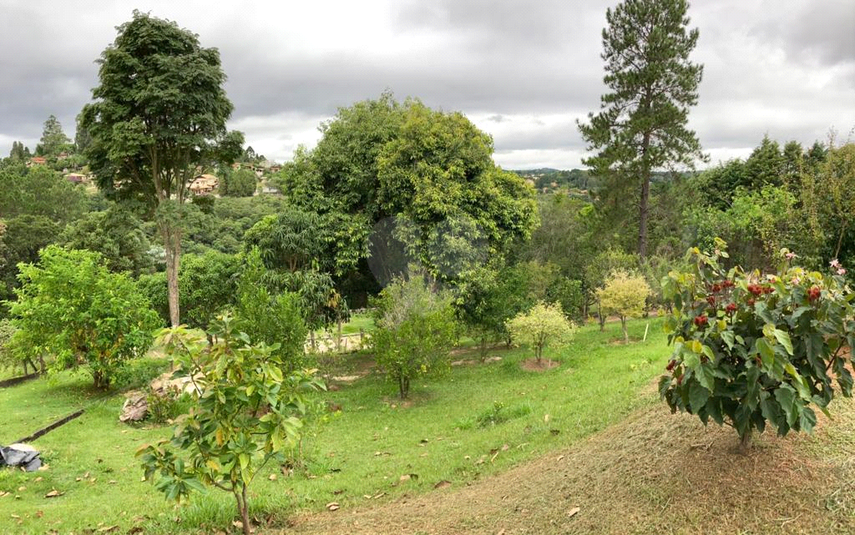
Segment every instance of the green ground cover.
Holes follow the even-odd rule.
[[[252,485],[252,512],[259,522],[282,526],[296,510],[319,510],[332,501],[344,508],[379,503],[400,495],[427,492],[445,480],[455,485],[480,478],[563,447],[621,420],[627,413],[656,399],[654,394],[639,396],[662,370],[668,354],[659,320],[652,320],[647,342],[640,342],[646,321],[631,322],[630,334],[637,340],[627,346],[620,343],[619,325],[611,323],[603,334],[594,326],[583,327],[569,348],[544,355],[562,364],[547,371],[524,371],[519,365],[531,355],[522,349],[492,351],[500,360],[480,365],[474,352],[455,355],[455,359],[471,359],[443,378],[415,382],[410,400],[403,403],[395,397],[395,387],[374,373],[323,396],[342,411],[329,414],[329,419],[306,444],[306,466],[292,471],[273,468]],[[22,533],[77,532],[118,527],[123,533],[139,525],[147,533],[210,532],[230,526],[235,512],[232,497],[218,491],[195,496],[188,505],[168,504],[142,477],[134,452],[140,445],[170,435],[170,427],[130,427],[117,420],[123,396],[99,399],[100,393],[89,390],[90,377],[65,373],[0,390],[0,407],[8,408],[0,432],[0,443],[18,438],[86,404],[85,415],[35,441],[49,468],[32,474],[8,470],[0,471],[0,504],[0,518]],[[63,494],[59,497],[44,498],[53,489]]]

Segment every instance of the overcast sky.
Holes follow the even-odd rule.
[[[605,10],[617,0],[397,0],[250,2],[77,0],[73,2],[0,0],[0,151],[6,153],[16,139],[34,148],[47,115],[55,114],[72,136],[75,116],[90,98],[98,71],[94,61],[115,36],[115,27],[130,18],[134,8],[174,21],[200,35],[202,46],[219,48],[228,78],[227,91],[236,108],[230,126],[243,132],[256,151],[278,161],[288,160],[297,144],[314,145],[319,137],[317,126],[340,108],[390,89],[400,98],[416,95],[431,107],[461,111],[495,139],[496,161],[506,168],[578,167],[585,148],[574,122],[599,106],[603,73],[600,32],[605,24]],[[782,141],[793,139],[806,143],[825,138],[833,128],[845,139],[855,126],[855,0],[695,0],[690,8],[691,24],[701,32],[693,59],[705,65],[699,104],[689,118],[712,162],[746,156],[765,134]]]

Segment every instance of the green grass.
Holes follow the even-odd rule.
[[[653,319],[647,341],[621,345],[619,324],[610,324],[602,334],[595,325],[581,328],[574,343],[561,352],[547,352],[546,357],[562,362],[560,367],[542,372],[525,372],[518,365],[531,354],[524,350],[492,351],[503,360],[486,364],[474,364],[454,367],[445,378],[416,381],[409,402],[397,400],[394,386],[374,374],[324,396],[342,407],[308,442],[306,470],[270,481],[265,473],[253,484],[251,503],[254,516],[282,526],[297,509],[317,510],[333,500],[345,507],[373,504],[408,493],[428,492],[443,479],[458,486],[572,443],[616,422],[656,396],[638,396],[661,371],[669,353],[658,321]],[[229,527],[234,516],[234,499],[219,490],[195,497],[188,506],[169,505],[149,484],[140,481],[141,471],[133,455],[139,445],[170,435],[169,428],[133,428],[117,422],[122,397],[94,401],[87,376],[60,375],[54,379],[41,379],[0,391],[0,406],[9,408],[4,416],[0,443],[18,438],[86,403],[92,405],[82,417],[35,441],[50,469],[32,474],[0,470],[0,490],[13,493],[0,499],[0,519],[13,521],[20,533],[77,532],[118,524],[124,532],[138,524],[148,533],[209,532]],[[645,321],[631,322],[631,336],[641,340]],[[49,500],[43,496],[53,488],[66,494]],[[95,482],[75,480],[88,472]]]

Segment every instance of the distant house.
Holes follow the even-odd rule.
[[[281,192],[277,187],[267,186],[266,185],[262,187],[262,194],[277,195],[281,195]]]
[[[78,184],[88,182],[88,176],[83,174],[77,173],[69,173],[64,176],[69,181]]]
[[[35,165],[45,165],[48,163],[47,162],[46,158],[42,157],[32,157],[27,164],[27,167],[31,167]]]
[[[195,178],[190,184],[189,189],[195,195],[206,195],[210,193],[219,186],[219,180],[216,176],[208,174],[203,174]]]
[[[58,161],[62,161],[68,158],[69,156],[68,152],[63,151],[57,155],[57,159]]]

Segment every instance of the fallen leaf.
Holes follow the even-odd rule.
[[[19,515],[15,514],[10,514],[11,518],[16,519],[20,519],[21,517]]]
[[[340,507],[339,503],[337,502],[331,502],[325,505],[326,508],[331,511],[335,511],[339,509]]]
[[[109,479],[108,484],[115,484],[118,482],[115,480],[110,480]]]
[[[113,525],[111,526],[106,526],[98,529],[97,532],[100,533],[108,533],[116,530],[120,527],[117,525]]]
[[[77,481],[75,482],[79,482],[83,480],[82,479],[81,477],[77,477],[75,480]]]
[[[549,414],[545,414],[544,417],[544,422],[547,423],[548,423],[550,419],[550,415]]]
[[[62,496],[64,493],[58,491],[54,489],[46,494],[44,498],[52,498]]]
[[[555,460],[558,462],[559,462],[564,459],[565,456],[563,455],[559,455],[557,459]]]
[[[568,511],[568,517],[572,517],[579,513],[581,509],[579,507],[575,507]]]
[[[40,476],[36,478],[35,477],[34,482],[39,482],[43,480],[43,477]]]
[[[44,514],[43,511],[39,510],[34,514],[39,518],[42,518]]]
[[[235,528],[242,530],[243,528],[243,523],[240,521],[233,521],[232,524]]]
[[[446,480],[442,480],[435,484],[433,488],[438,489],[446,488],[450,486],[451,486],[451,482]]]
[[[507,444],[504,444],[501,449],[501,451],[506,451],[511,447]]]
[[[20,486],[18,489],[19,492],[22,492],[26,490],[26,487],[24,486]]]
[[[386,493],[385,492],[381,492],[373,496],[373,499],[378,499],[386,495]]]
[[[271,481],[275,481],[277,480],[277,476],[276,474],[272,474],[267,478]]]

